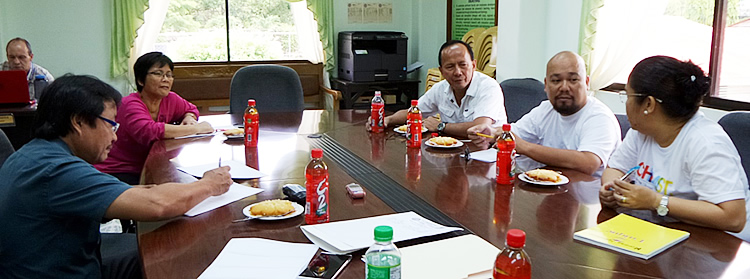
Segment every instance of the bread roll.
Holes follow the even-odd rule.
[[[526,175],[532,179],[536,180],[537,181],[543,181],[556,183],[562,181],[562,177],[556,171],[544,169],[537,169],[525,172]]]
[[[295,210],[291,202],[287,200],[280,200],[276,199],[274,200],[267,200],[259,203],[253,206],[250,210],[251,215],[256,216],[262,216],[266,217],[273,216],[282,216],[290,213],[295,211]]]

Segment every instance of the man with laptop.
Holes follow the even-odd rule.
[[[7,61],[2,64],[1,71],[24,71],[28,85],[30,99],[38,98],[41,92],[35,92],[34,85],[34,81],[37,79],[44,80],[45,85],[51,83],[55,78],[44,68],[32,62],[33,54],[29,42],[23,38],[17,37],[10,40],[6,46],[6,53]]]

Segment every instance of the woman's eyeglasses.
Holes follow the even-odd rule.
[[[165,77],[170,80],[174,79],[174,75],[172,72],[164,73],[160,71],[155,71],[153,72],[149,72],[148,74],[152,75],[161,79],[162,79]]]
[[[629,94],[624,90],[622,90],[618,92],[620,99],[621,102],[623,103],[627,102],[627,100],[629,96],[640,97],[646,97],[651,95],[638,93]],[[661,99],[654,97],[654,98],[657,102],[661,103],[663,102]]]

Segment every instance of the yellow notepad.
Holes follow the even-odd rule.
[[[579,231],[574,234],[574,239],[591,244],[641,258],[648,259],[670,247],[688,238],[690,234],[689,232],[668,228],[625,214],[619,214],[619,215],[599,224],[595,227]]]

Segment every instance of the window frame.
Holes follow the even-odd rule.
[[[704,98],[703,106],[706,107],[730,111],[739,110],[750,110],[750,103],[728,99],[721,98],[717,95],[719,94],[721,68],[723,55],[724,37],[725,34],[728,0],[715,0],[712,37],[711,50],[709,66],[709,77],[711,80],[710,91],[709,95]]]

